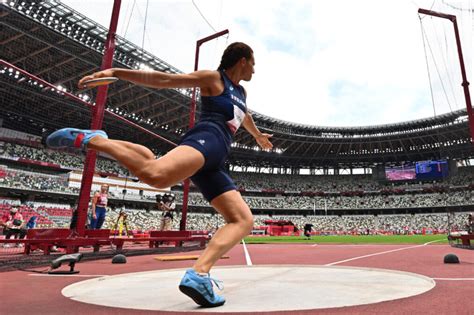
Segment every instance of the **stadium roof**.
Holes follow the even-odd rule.
[[[1,26],[0,40],[2,47],[0,58],[58,87],[60,91],[45,90],[5,67],[1,70],[2,90],[1,100],[2,104],[1,116],[5,127],[37,134],[67,126],[85,128],[90,125],[90,110],[82,104],[63,97],[60,90],[66,90],[93,104],[96,96],[96,90],[79,91],[76,87],[77,81],[84,75],[99,70],[104,50],[107,29],[61,3],[55,0],[38,3],[17,1],[1,4]],[[242,130],[237,133],[230,163],[245,166],[302,167],[354,167],[371,166],[375,164],[445,158],[465,159],[474,157],[474,150],[470,140],[466,110],[461,110],[434,117],[394,124],[359,127],[328,127],[297,124],[280,120],[255,112],[254,119],[261,130],[273,134],[274,152],[262,152],[258,150],[252,137]],[[152,89],[138,86],[119,81],[109,87],[107,109],[177,143],[180,137],[187,129],[189,119],[190,89]],[[117,36],[114,66],[134,69],[149,68],[172,73],[181,73],[177,69],[123,38]],[[140,132],[106,114],[103,127],[112,137],[141,143],[162,153],[172,149],[170,145]]]

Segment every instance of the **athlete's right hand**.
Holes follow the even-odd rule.
[[[261,133],[255,137],[256,141],[263,150],[270,150],[273,148],[273,144],[271,143],[269,139],[273,136],[273,134]]]
[[[90,75],[88,75],[79,80],[78,85],[79,88],[86,88],[86,85],[83,83],[90,80],[95,79],[106,77],[114,77],[114,70],[112,67],[111,69],[107,69],[102,71],[96,72]]]

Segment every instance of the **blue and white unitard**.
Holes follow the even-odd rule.
[[[205,159],[205,165],[195,174],[190,178],[193,182],[200,190],[206,199],[210,201],[225,192],[236,189],[235,185],[225,169],[225,162],[230,151],[234,135],[244,120],[247,111],[246,102],[246,95],[243,87],[239,85],[235,85],[227,76],[224,71],[219,71],[224,85],[224,90],[219,96],[201,96],[202,109],[202,113],[198,123],[183,136],[180,145],[187,145],[196,149],[202,153]]]

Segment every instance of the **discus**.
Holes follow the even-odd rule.
[[[83,85],[88,88],[100,86],[105,85],[107,85],[115,82],[119,79],[116,77],[104,77],[102,78],[93,79],[86,81],[85,82],[84,80]]]

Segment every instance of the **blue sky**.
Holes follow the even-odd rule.
[[[215,32],[196,10],[196,5],[215,30],[230,29],[229,37],[204,44],[201,50],[200,69],[215,69],[226,45],[235,41],[244,41],[254,48],[256,63],[256,72],[252,81],[243,83],[248,92],[248,107],[256,111],[283,120],[311,125],[334,126],[361,126],[386,124],[434,116],[432,91],[437,114],[465,107],[462,94],[461,79],[450,22],[439,19],[423,18],[422,22],[427,38],[427,58],[425,55],[420,20],[417,11],[419,7],[458,15],[469,82],[473,82],[472,73],[473,41],[472,14],[473,0],[334,0],[294,1],[261,0],[257,1],[199,0],[153,0],[149,2],[144,48],[182,71],[191,72],[194,65],[195,41]],[[142,45],[146,0],[127,0],[123,0],[118,32],[138,45]],[[93,7],[88,1],[64,0],[63,2],[108,28],[113,0],[96,0]],[[427,69],[432,77],[431,90]]]

